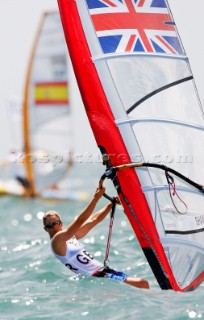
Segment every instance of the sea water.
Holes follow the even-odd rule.
[[[109,266],[133,276],[146,278],[150,283],[150,290],[142,290],[106,279],[82,277],[77,276],[67,269],[51,254],[48,234],[43,230],[41,217],[42,213],[50,209],[59,211],[65,226],[69,224],[86,205],[89,200],[77,201],[44,201],[37,199],[25,199],[3,195],[0,199],[0,227],[1,231],[0,246],[0,319],[4,320],[47,319],[52,320],[59,319],[63,320],[68,319],[111,320],[170,319],[175,320],[204,318],[204,310],[203,301],[204,285],[189,293],[180,293],[172,291],[162,291],[158,285],[137,241],[129,223],[121,207],[117,208],[114,224],[109,259]],[[91,198],[98,184],[98,180],[103,173],[103,168],[101,164],[76,164],[67,178],[67,183],[70,190],[88,192]],[[106,246],[109,223],[108,216],[104,221],[94,228],[83,240],[88,251],[103,263]],[[105,182],[108,193],[115,196],[115,192],[109,182]],[[107,203],[106,199],[102,198],[96,208],[97,210]]]

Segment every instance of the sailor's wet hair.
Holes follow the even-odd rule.
[[[55,216],[59,218],[59,220],[61,220],[60,216],[56,211],[50,210],[46,212],[43,216],[43,221],[44,227],[46,225],[46,221],[48,217],[52,217]]]

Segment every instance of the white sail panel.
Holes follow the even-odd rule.
[[[204,142],[204,125],[203,114],[194,84],[188,61],[178,40],[176,30],[166,31],[166,37],[174,37],[179,49],[174,51],[160,46],[160,52],[147,52],[139,53],[139,39],[132,53],[124,54],[127,47],[127,40],[130,36],[138,38],[138,29],[135,33],[128,29],[123,32],[117,31],[98,31],[95,35],[87,30],[86,17],[83,10],[82,25],[87,32],[87,39],[91,48],[92,58],[95,63],[101,81],[116,121],[128,149],[130,157],[141,155],[141,160],[145,162],[153,161],[168,165],[201,184],[204,182],[204,170],[202,165],[204,158],[204,150],[200,147]],[[188,206],[187,213],[182,215],[176,211],[169,196],[166,178],[163,172],[158,172],[158,169],[146,169],[146,174],[143,170],[137,169],[141,184],[145,188],[152,188],[153,195],[148,196],[149,191],[146,195],[155,223],[159,220],[158,232],[162,237],[162,242],[170,264],[181,288],[185,287],[204,270],[204,228],[196,223],[196,219],[204,220],[204,197],[200,194],[194,194],[193,190],[186,190],[178,191],[182,199]],[[89,12],[96,27],[103,29],[102,21],[98,22],[101,8],[92,9],[91,2],[86,1],[90,8]],[[107,37],[118,36],[112,47],[107,45]],[[154,32],[149,32],[147,36],[155,41],[160,38],[162,31],[155,37]],[[182,181],[176,180],[177,187],[189,187]],[[164,1],[160,1],[164,5],[160,12],[169,13]],[[177,201],[178,208],[185,211],[183,204]],[[162,189],[157,192],[157,186],[163,186],[167,189]],[[117,4],[126,7],[127,1]],[[197,267],[192,267],[195,259]],[[82,7],[80,1],[77,6]],[[181,271],[187,269],[186,273]]]

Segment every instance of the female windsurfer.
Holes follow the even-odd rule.
[[[43,215],[44,230],[49,234],[51,241],[51,250],[56,258],[58,258],[64,265],[77,274],[84,274],[89,276],[102,277],[111,279],[131,285],[138,288],[149,288],[149,284],[147,280],[139,278],[129,277],[125,273],[116,271],[104,265],[92,257],[86,250],[83,244],[78,241],[80,239],[84,237],[90,230],[104,219],[110,211],[112,207],[112,203],[110,203],[91,216],[92,213],[97,203],[104,193],[106,188],[102,187],[102,189],[97,188],[93,198],[83,211],[78,216],[74,221],[70,223],[66,229],[62,230],[62,222],[59,214],[55,211],[49,211]]]

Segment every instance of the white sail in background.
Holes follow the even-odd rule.
[[[65,175],[70,159],[70,153],[72,149],[73,137],[71,127],[71,109],[69,99],[69,74],[68,55],[66,45],[58,12],[50,12],[43,15],[36,38],[31,56],[27,77],[25,91],[25,97],[23,110],[24,126],[24,146],[26,174],[25,177],[30,185],[30,191],[33,196],[41,191],[59,181]]]
[[[4,175],[0,181],[0,194],[7,194],[23,196],[39,196],[40,198],[66,200],[83,200],[88,198],[87,193],[74,191],[69,189],[66,182],[68,169],[72,168],[71,158],[74,144],[72,108],[69,97],[69,89],[70,85],[69,80],[71,66],[60,19],[58,12],[48,12],[43,14],[37,32],[34,42],[27,70],[24,94],[24,99],[15,97],[10,97],[8,109],[10,122],[11,148],[9,158],[0,165],[6,169]]]

